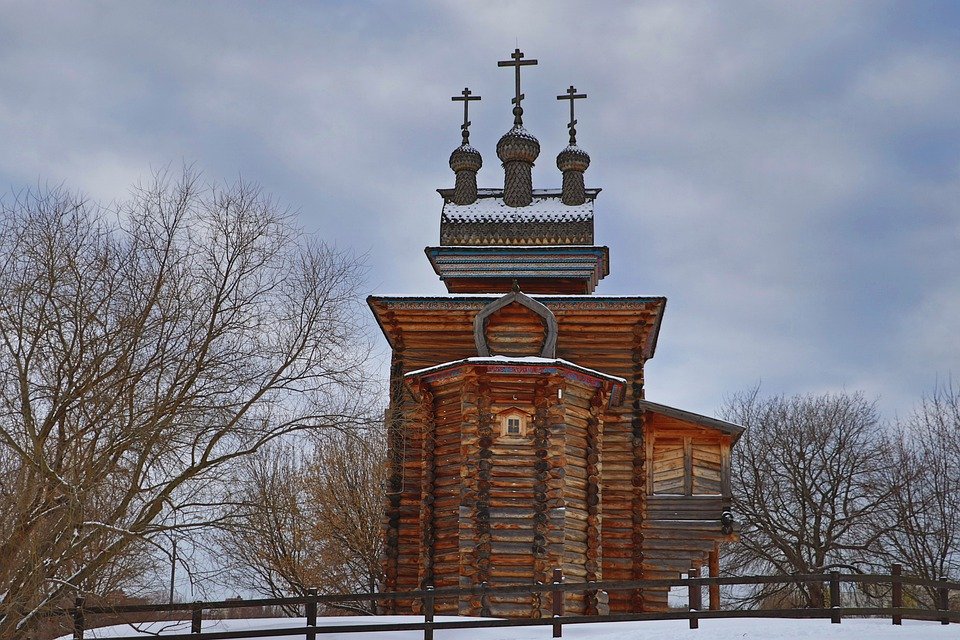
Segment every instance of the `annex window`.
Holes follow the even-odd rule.
[[[723,493],[724,456],[721,440],[691,437],[655,437],[651,453],[651,492],[656,495],[719,495]]]
[[[524,413],[518,410],[510,410],[500,414],[500,436],[508,438],[520,438],[526,435],[528,416]]]

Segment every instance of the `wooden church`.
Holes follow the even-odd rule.
[[[438,588],[549,582],[553,568],[562,568],[566,581],[674,578],[695,564],[717,573],[719,545],[737,537],[730,513],[730,450],[743,430],[740,426],[646,400],[644,392],[644,363],[654,356],[666,301],[664,297],[593,295],[598,282],[609,273],[608,248],[594,244],[594,207],[600,190],[584,187],[589,155],[576,145],[574,100],[585,97],[572,87],[557,99],[570,100],[570,144],[557,155],[562,189],[532,189],[531,169],[540,152],[538,140],[522,126],[520,67],[537,63],[517,51],[501,65],[515,68],[514,126],[496,144],[504,172],[503,188],[477,189],[481,154],[469,144],[469,89],[453,99],[464,102],[463,142],[450,156],[456,186],[441,190],[440,242],[424,252],[449,293],[435,296],[371,296],[367,301],[392,349],[389,429],[390,470],[385,521],[384,591],[413,590],[429,584]],[[666,589],[567,595],[566,613],[629,612],[667,608]],[[437,600],[438,613],[503,616],[549,616],[548,597],[522,596]],[[402,613],[415,603],[400,601],[392,609]]]

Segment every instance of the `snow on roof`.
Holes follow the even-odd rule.
[[[498,355],[486,357],[472,357],[448,362],[408,372],[404,377],[417,377],[462,364],[483,364],[529,366],[562,366],[598,378],[625,385],[626,379],[581,366],[566,360],[547,358],[536,356],[512,357]]]
[[[499,298],[507,294],[493,293],[462,293],[429,295],[405,293],[371,294],[370,298],[383,299],[393,299],[446,300],[467,299],[490,300]],[[528,296],[535,299],[604,300],[614,301],[621,300],[643,300],[662,299],[664,296],[650,295],[614,295],[592,294],[532,294]]]
[[[441,216],[441,222],[458,223],[482,223],[545,222],[587,222],[593,219],[594,200],[590,197],[581,205],[568,206],[562,203],[559,193],[535,191],[531,204],[523,207],[511,207],[505,204],[501,192],[486,193],[481,192],[477,200],[469,205],[460,205],[445,200]]]

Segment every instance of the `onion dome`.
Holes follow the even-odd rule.
[[[577,146],[573,145],[569,145],[559,153],[557,157],[557,166],[562,171],[574,171],[585,172],[590,163],[590,158],[589,154]]]
[[[520,207],[529,205],[532,201],[532,168],[540,152],[539,141],[520,124],[515,124],[507,133],[502,136],[497,145],[497,155],[502,162],[505,171],[504,192],[503,198],[506,205],[513,207]]]
[[[574,144],[570,144],[557,155],[557,165],[563,175],[561,200],[565,205],[574,206],[583,204],[586,199],[584,173],[591,163],[589,154]]]
[[[582,205],[586,199],[583,175],[590,163],[590,156],[576,145],[576,135],[575,100],[587,98],[587,94],[577,93],[575,86],[571,85],[564,95],[557,96],[557,100],[569,100],[570,118],[567,126],[569,131],[569,145],[557,155],[557,165],[563,175],[561,200],[565,205],[572,206]]]
[[[482,158],[480,152],[465,141],[452,152],[449,161],[449,166],[456,173],[453,197],[453,203],[460,205],[468,205],[474,203],[477,198],[477,173],[482,166]]]
[[[482,157],[478,150],[466,143],[456,148],[450,155],[449,164],[450,168],[455,172],[467,171],[478,172],[482,166]]]
[[[482,158],[479,152],[469,144],[469,102],[481,100],[481,96],[473,96],[469,88],[465,88],[460,96],[451,97],[453,101],[462,101],[464,105],[464,118],[461,127],[462,143],[450,154],[449,165],[456,175],[453,197],[454,204],[467,205],[474,203],[477,199],[477,173],[482,166]]]
[[[533,164],[539,155],[540,147],[538,140],[521,125],[514,125],[509,131],[502,136],[497,145],[497,155],[503,163],[518,161]]]

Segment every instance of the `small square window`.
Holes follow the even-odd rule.
[[[523,438],[526,434],[526,417],[517,411],[513,411],[506,415],[501,414],[499,419],[500,425],[500,433],[501,437],[514,438]]]

